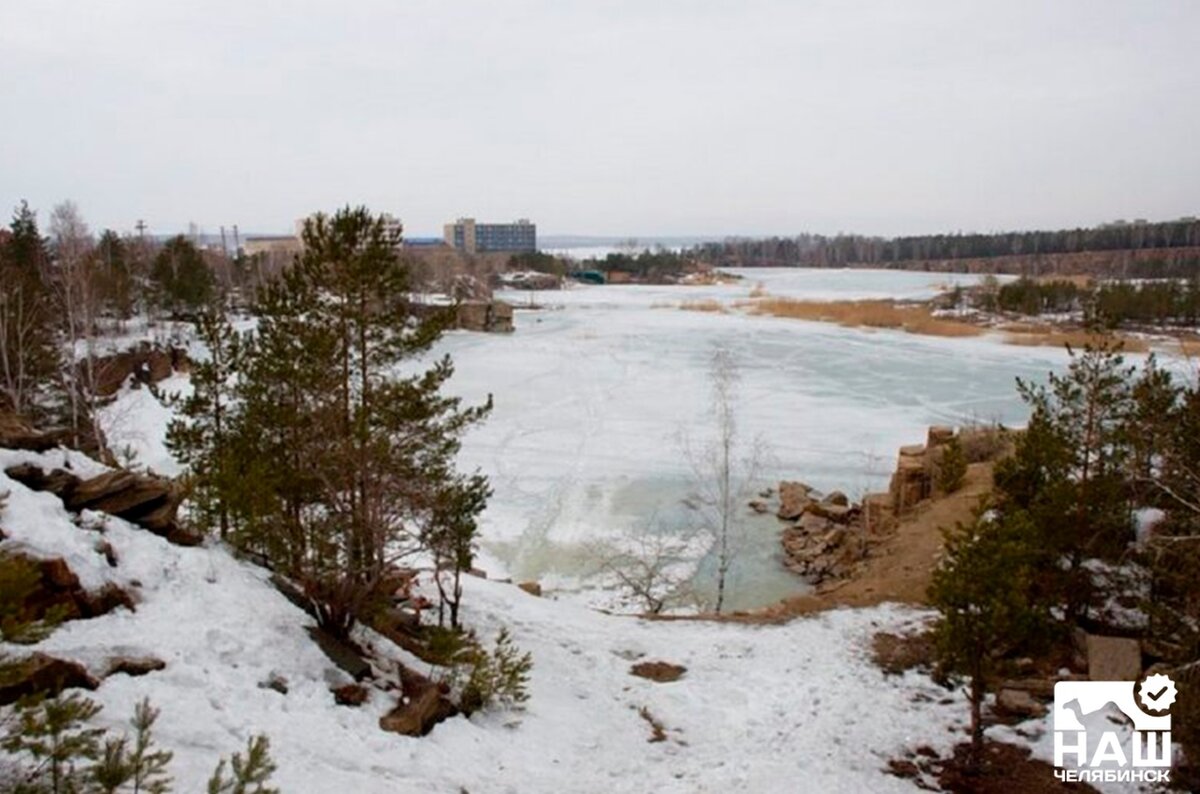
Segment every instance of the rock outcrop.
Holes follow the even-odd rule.
[[[47,473],[34,464],[22,464],[5,469],[6,475],[32,489],[49,492],[61,498],[66,509],[76,512],[87,509],[108,513],[138,525],[179,545],[197,545],[203,538],[181,528],[177,523],[176,514],[183,495],[169,479],[122,470],[111,471],[85,480],[66,470],[55,469]]]
[[[40,431],[16,414],[7,412],[0,412],[0,448],[39,452],[46,451],[58,446],[60,440],[56,435]]]
[[[9,705],[26,696],[39,695],[56,696],[66,689],[77,688],[96,690],[100,683],[81,665],[75,662],[59,659],[37,651],[29,656],[11,664],[0,686],[0,705]]]
[[[816,584],[850,575],[856,565],[865,555],[867,548],[867,525],[861,505],[851,504],[845,494],[835,492],[818,499],[812,489],[800,483],[781,482],[779,494],[793,494],[793,500],[786,510],[781,506],[778,516],[790,516],[795,523],[782,531],[781,537],[786,567]]]
[[[89,592],[82,587],[77,577],[62,558],[37,559],[21,555],[11,555],[17,559],[24,560],[40,574],[37,583],[26,596],[22,606],[23,616],[37,621],[51,614],[56,614],[62,620],[93,618],[106,614],[119,607],[125,607],[133,612],[135,605],[130,595],[116,585],[111,583],[94,592]]]
[[[513,318],[513,307],[504,301],[489,299],[466,300],[453,306],[418,304],[411,304],[411,309],[418,317],[441,316],[446,317],[450,327],[461,330],[484,332],[508,333],[514,331]]]
[[[897,465],[889,487],[892,509],[895,515],[902,515],[934,493],[938,467],[947,445],[957,437],[955,429],[944,426],[931,426],[928,431],[926,444],[905,446],[900,449]]]
[[[191,367],[185,350],[177,347],[160,347],[144,342],[137,346],[117,353],[95,359],[92,366],[95,378],[97,394],[102,397],[114,396],[132,376],[135,383],[148,384],[158,383],[177,371],[186,373]]]
[[[401,702],[379,720],[380,729],[410,736],[423,736],[428,734],[436,724],[456,715],[460,712],[448,695],[448,687],[438,683],[406,667],[401,670],[402,695]]]

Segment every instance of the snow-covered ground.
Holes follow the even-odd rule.
[[[242,749],[253,733],[268,733],[280,768],[276,779],[285,792],[500,792],[909,791],[911,785],[880,772],[889,757],[916,743],[945,748],[956,738],[945,729],[966,714],[962,704],[940,705],[946,693],[917,675],[887,680],[866,658],[871,633],[909,623],[917,613],[897,608],[837,612],[779,627],[750,627],[691,622],[657,623],[596,613],[582,606],[529,596],[512,585],[469,579],[464,618],[487,639],[504,624],[535,660],[528,709],[455,718],[420,740],[382,732],[376,723],[395,698],[377,690],[362,709],[335,706],[328,688],[346,680],[308,639],[303,627],[311,621],[268,585],[265,571],[233,559],[222,548],[180,548],[116,519],[106,518],[104,534],[121,561],[113,570],[94,549],[97,533],[76,527],[55,496],[32,492],[0,474],[0,490],[12,492],[0,522],[11,536],[5,547],[25,547],[43,555],[63,555],[88,587],[112,580],[136,593],[139,608],[63,625],[37,649],[100,667],[109,654],[156,654],[168,666],[145,677],[113,676],[90,696],[105,707],[99,722],[122,729],[136,702],[147,695],[162,709],[158,740],[177,754],[172,767],[180,791],[198,791],[218,756]],[[682,681],[661,685],[628,674],[637,659],[664,659],[689,668]],[[668,741],[649,744],[650,728],[637,712],[644,706],[667,727]],[[288,679],[287,695],[261,686],[273,673]],[[388,653],[425,668],[390,646]]]

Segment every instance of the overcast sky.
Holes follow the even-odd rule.
[[[1121,217],[1163,219],[1200,213],[1200,2],[1082,0],[879,2],[771,0],[569,2],[565,0],[268,2],[168,0],[0,1],[0,211],[26,197],[44,220],[54,202],[73,197],[93,227],[129,229],[142,217],[154,232],[180,231],[191,221],[210,231],[236,223],[246,231],[286,231],[301,214],[351,203],[401,215],[410,234],[439,233],[442,222],[464,214],[488,221],[531,217],[541,232],[622,235],[834,232],[897,233],[1086,225]]]

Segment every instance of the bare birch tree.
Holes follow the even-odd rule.
[[[87,225],[74,202],[67,200],[55,206],[51,212],[50,230],[55,262],[55,273],[52,282],[61,314],[60,319],[63,329],[63,377],[75,443],[79,444],[81,424],[88,422],[96,443],[101,444],[101,435],[96,414],[95,341],[95,327],[98,293],[92,258],[94,243]]]
[[[765,452],[761,439],[742,440],[736,416],[740,373],[733,355],[726,347],[716,347],[711,355],[708,372],[711,388],[711,410],[714,421],[712,438],[698,450],[685,443],[685,452],[693,468],[695,493],[688,503],[699,517],[701,530],[712,539],[711,552],[715,561],[717,583],[714,611],[720,615],[725,605],[729,573],[738,555],[743,551],[746,540],[745,526],[739,508],[751,498],[753,481],[761,469]]]

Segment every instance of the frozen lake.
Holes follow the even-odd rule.
[[[1038,379],[1065,362],[1064,351],[1004,345],[998,338],[947,339],[776,318],[683,311],[673,306],[688,299],[742,300],[760,282],[771,294],[822,300],[888,297],[924,298],[953,282],[970,283],[971,276],[888,271],[747,270],[741,283],[701,287],[657,286],[580,286],[559,292],[502,294],[518,307],[534,302],[544,308],[518,311],[512,335],[450,334],[438,348],[453,355],[457,370],[450,389],[474,402],[494,394],[495,410],[486,423],[469,433],[460,459],[464,469],[477,467],[490,477],[495,493],[483,521],[482,565],[492,574],[537,579],[560,592],[580,588],[579,575],[589,569],[589,544],[655,521],[670,530],[695,522],[682,502],[694,488],[695,474],[683,443],[701,444],[713,431],[708,363],[716,345],[732,351],[741,373],[737,418],[742,438],[760,437],[769,448],[760,483],[799,478],[821,489],[841,489],[854,497],[886,486],[899,445],[923,441],[927,425],[975,420],[1023,423],[1026,414],[1013,386],[1015,376]],[[730,604],[735,608],[768,603],[803,587],[777,564],[779,522],[749,517],[750,546],[732,575]],[[584,597],[599,604],[604,594],[587,592]]]

